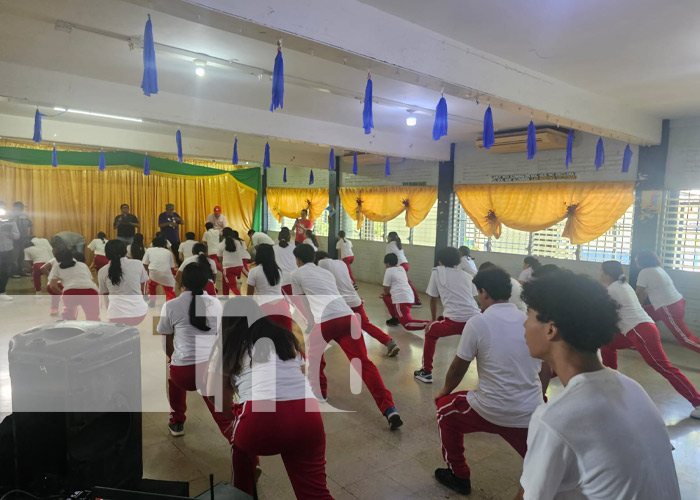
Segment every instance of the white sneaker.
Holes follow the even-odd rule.
[[[690,416],[692,418],[696,419],[700,419],[700,406],[696,407],[691,411]]]
[[[4,293],[0,293],[0,301],[12,301],[13,299],[13,297],[9,296]]]
[[[42,293],[39,291],[38,290],[35,294],[35,298],[38,299],[40,299],[42,297]]]

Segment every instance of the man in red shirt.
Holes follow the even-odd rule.
[[[295,245],[301,245],[306,237],[305,235],[306,230],[313,229],[314,224],[312,220],[307,219],[308,213],[306,209],[301,210],[300,218],[296,219],[296,220],[291,230],[295,232]]]

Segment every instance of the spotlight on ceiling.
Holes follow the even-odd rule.
[[[195,72],[197,76],[202,77],[205,75],[205,71],[206,61],[197,59],[198,60],[194,60],[195,68]]]
[[[410,116],[406,118],[406,125],[410,127],[411,127],[415,126],[417,122],[417,118],[413,116]]]

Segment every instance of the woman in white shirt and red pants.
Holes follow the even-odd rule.
[[[64,320],[76,320],[78,307],[82,307],[87,321],[99,321],[100,304],[98,290],[92,279],[92,275],[88,267],[84,263],[75,261],[71,250],[66,249],[56,252],[56,259],[59,264],[53,266],[49,275],[49,286],[57,294],[62,293],[58,283],[61,281],[64,310],[62,316]]]

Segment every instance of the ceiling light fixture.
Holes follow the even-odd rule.
[[[79,114],[98,117],[114,119],[122,120],[141,123],[143,120],[139,118],[135,118],[116,115],[84,111],[80,110],[63,108],[59,107],[52,108],[56,111],[63,112]]]
[[[202,77],[205,75],[205,70],[206,62],[205,60],[195,59],[194,62],[196,69],[195,67],[195,72],[197,76]]]
[[[417,118],[413,116],[411,116],[406,118],[406,125],[410,127],[411,127],[415,126],[417,122]]]

